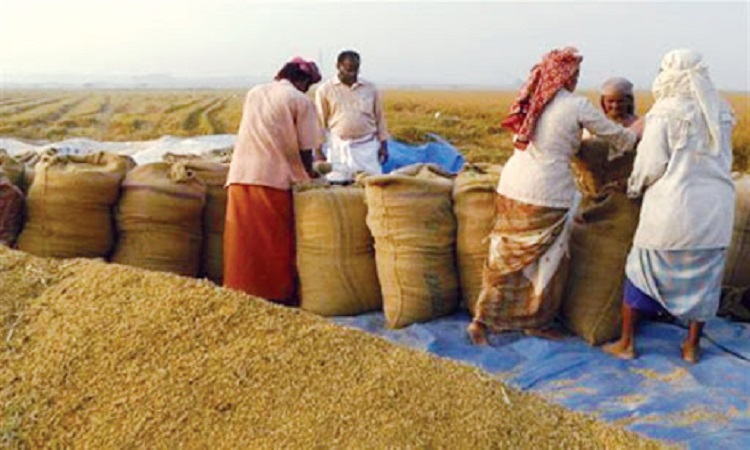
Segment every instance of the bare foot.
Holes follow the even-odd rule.
[[[697,363],[700,358],[701,354],[700,347],[686,343],[683,343],[681,347],[682,353],[682,359],[688,362],[693,364]]]
[[[551,328],[546,328],[544,329],[525,329],[523,330],[526,335],[531,336],[538,337],[546,339],[555,340],[560,340],[564,338],[564,335],[560,332]]]
[[[488,345],[489,343],[487,339],[485,327],[480,323],[473,320],[467,328],[467,332],[470,339],[473,344],[479,346]]]
[[[603,351],[611,355],[621,359],[631,360],[636,358],[634,347],[631,340],[630,345],[625,346],[620,339],[614,343],[608,344],[602,347]]]

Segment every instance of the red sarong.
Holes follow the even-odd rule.
[[[224,286],[276,302],[286,304],[296,304],[296,281],[292,191],[276,189],[264,186],[233,184],[228,187],[226,219],[224,234]]]

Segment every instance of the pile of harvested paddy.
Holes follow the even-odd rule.
[[[658,447],[634,434],[550,404],[530,394],[515,392],[477,369],[404,348],[354,330],[342,328],[299,310],[284,308],[197,280],[94,261],[76,260],[66,267],[55,267],[53,263],[0,248],[0,286],[20,282],[22,292],[32,292],[39,281],[23,284],[38,271],[57,281],[26,305],[9,343],[0,354],[0,442],[17,446],[133,447],[342,447],[510,447],[537,448]]]

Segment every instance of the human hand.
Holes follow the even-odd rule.
[[[385,164],[388,160],[388,154],[387,141],[381,141],[379,150],[378,151],[378,159],[381,164]]]
[[[628,128],[636,133],[638,141],[639,140],[640,141],[644,132],[645,122],[643,118],[638,118],[636,121],[631,124]]]

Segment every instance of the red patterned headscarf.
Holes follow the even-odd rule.
[[[284,65],[284,66],[277,74],[274,79],[276,80],[287,79],[294,76],[294,71],[302,72],[310,78],[310,84],[318,83],[321,79],[321,74],[315,62],[305,60],[300,57],[295,57]]]
[[[575,75],[579,68],[583,57],[578,54],[578,50],[572,47],[560,48],[545,54],[541,62],[533,67],[526,82],[522,87],[510,110],[510,114],[502,121],[502,126],[516,133],[515,148],[524,151],[531,140],[537,121],[546,106],[559,90],[564,88]]]
[[[298,65],[301,71],[310,75],[312,84],[318,83],[322,78],[320,73],[318,67],[315,62],[311,61],[307,61],[300,57],[294,57],[290,62]]]

